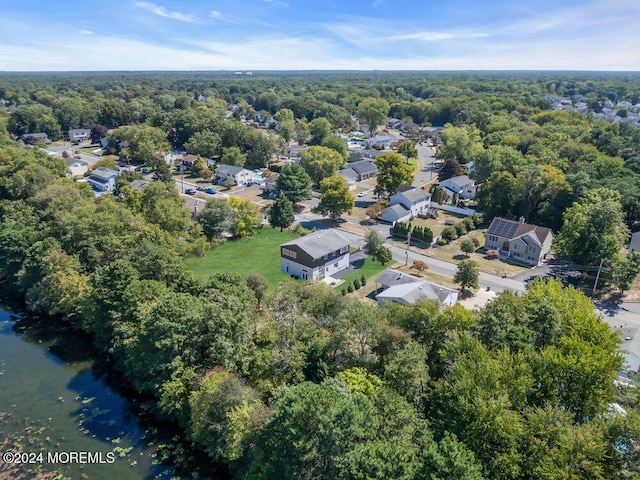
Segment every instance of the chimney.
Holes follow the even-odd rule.
[[[519,223],[524,224],[525,222],[525,217],[523,216],[522,215],[519,219]]]

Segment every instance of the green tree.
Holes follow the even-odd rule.
[[[301,159],[300,164],[308,174],[312,180],[317,186],[325,178],[333,176],[336,172],[345,162],[344,158],[337,152],[333,149],[321,146],[312,146],[301,151],[300,154]]]
[[[266,279],[262,274],[258,273],[253,273],[248,276],[246,280],[247,285],[253,292],[256,298],[258,308],[260,308],[261,303],[268,289],[268,285]]]
[[[210,179],[212,175],[211,171],[206,164],[202,158],[202,157],[198,156],[194,162],[193,166],[191,168],[191,174],[197,177],[205,178],[206,179]]]
[[[468,256],[475,251],[476,247],[472,239],[466,238],[468,239],[463,239],[460,243],[460,250],[466,254],[468,258]]]
[[[195,132],[184,145],[184,146],[188,153],[209,158],[217,157],[219,153],[221,145],[221,139],[218,133],[208,130]]]
[[[554,242],[554,248],[557,253],[567,259],[583,265],[596,265],[603,259],[613,258],[620,248],[622,242],[628,234],[628,230],[623,221],[623,216],[620,193],[604,188],[599,188],[589,192],[582,198],[566,210],[563,216],[563,225]]]
[[[380,235],[376,231],[372,230],[365,236],[365,244],[364,249],[367,254],[373,257],[375,257],[379,249],[383,246],[384,242]]]
[[[296,203],[302,200],[306,200],[312,198],[311,179],[302,166],[297,163],[283,166],[280,174],[276,182],[276,188],[279,193],[283,193],[291,202]]]
[[[472,260],[463,260],[458,265],[453,281],[456,283],[460,284],[463,291],[467,288],[478,288],[479,272],[479,267],[478,263]]]
[[[223,152],[221,160],[221,164],[243,167],[247,160],[247,155],[243,153],[239,147],[235,146],[231,146],[223,149]]]
[[[348,160],[348,149],[346,141],[339,137],[334,135],[330,135],[325,137],[320,145],[331,149],[339,153],[343,158],[345,162]]]
[[[227,201],[229,208],[230,206],[232,217],[229,231],[237,238],[252,235],[256,225],[260,223],[261,219],[258,209],[254,204],[247,200],[244,200],[237,197],[231,196]]]
[[[354,199],[344,178],[335,176],[325,178],[320,182],[321,198],[319,205],[314,208],[314,212],[324,215],[329,215],[333,219],[337,218],[343,213],[351,213],[354,205]]]
[[[294,113],[289,109],[284,108],[280,110],[276,113],[274,117],[279,123],[279,135],[288,143],[294,135],[296,126],[295,122]]]
[[[418,150],[415,143],[409,140],[404,141],[400,142],[397,151],[407,159],[414,158],[418,159]]]
[[[414,173],[412,167],[406,163],[400,154],[396,153],[388,153],[379,156],[375,163],[378,169],[377,182],[374,192],[376,195],[388,198],[395,194],[399,186],[403,184],[411,185],[414,179]]]
[[[483,150],[481,141],[480,132],[476,126],[470,125],[466,125],[458,127],[448,124],[440,134],[444,141],[443,147],[438,148],[437,157],[443,159],[454,159],[463,165],[475,159]]]
[[[7,128],[10,132],[17,136],[20,136],[27,133],[36,133],[43,132],[47,134],[50,139],[59,139],[62,135],[62,131],[57,119],[51,108],[41,104],[35,104],[31,105],[19,105],[11,112]]]
[[[358,117],[361,123],[367,124],[369,130],[369,134],[373,135],[379,125],[384,125],[389,111],[389,104],[383,99],[370,97],[363,100],[358,104]]]
[[[270,207],[269,212],[269,222],[273,228],[279,227],[281,231],[293,224],[294,220],[295,220],[292,202],[288,199],[281,190],[274,202]]]
[[[381,263],[383,265],[392,261],[393,259],[391,250],[389,248],[382,246],[377,251],[375,259]]]
[[[426,394],[429,381],[429,373],[427,363],[427,357],[425,347],[415,342],[411,342],[404,346],[396,352],[386,367],[384,376],[384,380],[419,411],[423,411],[423,403]]]
[[[198,212],[196,216],[196,221],[202,225],[202,233],[210,240],[216,238],[220,238],[225,231],[229,231],[231,227],[233,214],[232,209],[225,200],[211,199],[207,203],[204,209]]]
[[[310,145],[321,145],[324,139],[330,136],[333,128],[330,122],[327,118],[322,117],[318,117],[311,121],[309,125],[309,132],[311,136]]]
[[[622,293],[630,288],[633,283],[640,272],[640,253],[634,252],[631,258],[624,256],[618,252],[611,264],[612,280]]]

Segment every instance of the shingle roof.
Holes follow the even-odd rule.
[[[452,177],[444,181],[448,181],[452,183],[461,188],[469,184],[474,183],[467,175],[462,175],[458,176]]]
[[[115,170],[109,169],[105,167],[99,167],[93,171],[91,175],[92,179],[103,179],[108,181],[110,178],[119,176],[119,172]]]
[[[368,160],[363,160],[355,162],[349,164],[349,167],[359,174],[361,175],[373,172],[377,172],[378,170],[376,166],[372,161]]]
[[[311,233],[307,235],[283,244],[280,246],[297,246],[313,258],[316,259],[329,254],[344,247],[348,247],[350,244],[349,240],[346,238],[335,229],[328,229]]]
[[[494,235],[512,240],[519,237],[523,237],[528,234],[532,240],[540,244],[544,243],[551,231],[549,228],[510,220],[499,217],[495,217],[492,222],[487,231],[487,234]]]
[[[389,299],[401,299],[408,303],[412,303],[421,298],[425,298],[442,302],[452,293],[457,291],[434,283],[415,278],[392,269],[388,269],[376,278],[376,282],[390,286],[386,290],[377,295],[376,298]]]
[[[431,195],[426,191],[419,188],[412,188],[414,189],[407,190],[399,193],[412,203],[430,198]]]
[[[349,178],[357,181],[358,175],[355,170],[351,169],[353,168],[348,167],[338,171],[337,175],[342,177],[345,178]]]
[[[217,166],[216,171],[217,174],[234,175],[236,175],[244,170],[242,167],[222,164],[221,164]]]

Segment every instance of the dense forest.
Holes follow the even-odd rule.
[[[215,246],[223,229],[235,237],[251,234],[252,207],[238,202],[211,204],[206,212],[192,219],[158,153],[177,146],[216,159],[238,148],[252,167],[265,167],[290,139],[313,145],[326,145],[327,132],[354,127],[361,102],[373,98],[385,100],[389,116],[423,125],[444,125],[441,158],[476,167],[473,174],[484,185],[478,205],[489,216],[523,217],[560,231],[559,253],[586,263],[617,253],[627,232],[640,224],[640,129],[630,124],[596,121],[591,114],[551,110],[547,94],[579,98],[596,108],[605,100],[639,103],[640,85],[633,74],[439,74],[393,73],[258,74],[240,78],[231,74],[115,74],[1,75],[0,92],[7,108],[0,118],[0,275],[5,286],[34,312],[66,318],[72,327],[88,333],[156,417],[179,424],[186,438],[211,458],[211,470],[199,472],[201,479],[214,471],[226,471],[236,479],[640,479],[640,397],[635,386],[616,382],[622,363],[617,336],[599,319],[589,297],[554,280],[534,282],[522,296],[507,291],[476,312],[422,300],[411,306],[389,305],[384,309],[340,294],[322,284],[286,281],[276,290],[267,290],[259,275],[243,278],[231,273],[214,275],[205,283],[183,265],[182,257]],[[24,133],[45,132],[55,141],[69,128],[112,129],[114,151],[153,166],[160,179],[136,195],[119,185],[124,194],[96,198],[86,185],[67,178],[65,162],[13,139]],[[280,130],[263,132],[241,121],[258,113],[280,119]],[[617,401],[626,409],[623,416],[610,406]],[[583,243],[601,231],[602,241]]]

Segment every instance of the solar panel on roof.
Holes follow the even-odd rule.
[[[519,224],[515,222],[503,219],[496,218],[493,221],[490,231],[490,233],[502,237],[511,238],[517,229]]]

